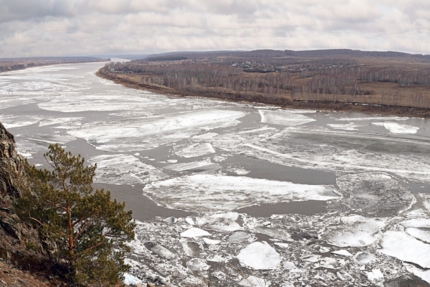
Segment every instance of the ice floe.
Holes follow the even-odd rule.
[[[267,203],[310,200],[329,200],[339,198],[333,186],[294,184],[290,182],[285,182],[254,178],[204,174],[195,174],[195,175],[179,177],[152,183],[146,186],[143,190],[145,194],[151,197],[154,201],[172,208],[197,212],[218,211],[228,211],[260,203]]]
[[[209,158],[205,160],[185,163],[179,163],[166,166],[164,168],[174,171],[181,172],[181,171],[194,170],[214,170],[219,169],[222,167],[217,164],[212,163]]]
[[[117,154],[113,155],[101,155],[90,158],[88,161],[93,164],[97,164],[97,170],[95,180],[94,182],[120,185],[131,184],[143,184],[162,179],[167,177],[167,175],[150,165],[143,163],[137,158],[131,155],[121,154]]]
[[[415,200],[414,196],[405,188],[401,184],[398,179],[392,177],[385,173],[373,172],[375,173],[358,173],[345,175],[337,178],[337,185],[339,186],[339,190],[343,195],[343,203],[347,205],[354,211],[364,215],[377,216],[391,216],[396,215],[400,212],[410,207],[410,206]]]
[[[99,149],[110,151],[136,151],[154,148],[164,144],[173,143],[201,133],[202,129],[208,131],[212,129],[224,127],[233,126],[239,123],[238,119],[246,115],[246,113],[240,111],[222,110],[207,110],[205,111],[195,111],[155,117],[135,119],[131,119],[126,121],[101,122],[97,123],[85,124],[80,129],[74,130],[70,130],[69,133],[77,137],[84,138]]]
[[[415,134],[420,128],[418,127],[396,123],[397,122],[377,122],[371,124],[378,126],[382,126],[394,134]]]
[[[418,265],[424,268],[430,268],[430,256],[427,255],[430,254],[430,245],[426,244],[407,234],[403,232],[399,231],[388,231],[384,233],[381,244],[382,249],[378,251],[382,253],[399,259],[403,261],[410,262]]]
[[[270,269],[274,269],[279,268],[281,261],[281,257],[275,249],[265,242],[255,242],[250,244],[240,251],[237,257],[240,263],[244,266],[250,267],[257,270],[264,269],[262,270]]]
[[[418,218],[420,219],[414,219],[402,222],[401,225],[402,225],[406,228],[405,231],[410,235],[420,240],[425,242],[430,243],[430,219]]]
[[[64,117],[59,118],[47,118],[40,121],[39,124],[40,127],[46,126],[57,125],[56,128],[68,129],[75,128],[79,127],[80,126],[83,119],[82,117]]]
[[[381,228],[385,226],[385,222],[382,220],[364,217],[357,215],[352,215],[347,217],[341,217],[338,224],[328,226],[324,231],[321,237],[331,244],[341,247],[360,247],[372,244],[378,240],[381,236],[380,232]]]
[[[358,129],[358,127],[361,127],[361,125],[358,125],[353,123],[349,123],[347,124],[328,124],[328,126],[334,129],[345,130],[350,131],[354,131]]]
[[[311,122],[316,121],[315,119],[293,112],[289,110],[259,110],[261,117],[261,123],[267,123],[286,126],[296,126],[305,124]]]
[[[197,237],[210,236],[210,233],[206,231],[199,228],[197,228],[193,227],[181,233],[181,237]]]
[[[202,144],[197,143],[199,144],[194,144],[176,152],[176,155],[186,158],[189,158],[201,156],[215,153],[215,151],[210,143],[200,143]]]
[[[270,281],[268,282],[265,280],[261,278],[256,277],[252,275],[246,278],[245,278],[241,281],[239,283],[240,286],[249,287],[269,287],[270,285]]]

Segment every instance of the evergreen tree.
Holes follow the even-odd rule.
[[[15,205],[18,214],[22,220],[32,223],[34,227],[38,228],[41,239],[50,245],[52,259],[57,263],[66,265],[68,278],[74,285],[85,285],[110,286],[116,284],[128,267],[124,262],[125,252],[129,251],[128,245],[124,244],[134,238],[134,224],[131,211],[124,211],[125,204],[110,199],[110,191],[94,190],[92,185],[95,174],[96,166],[85,166],[84,159],[80,155],[74,156],[56,144],[49,146],[49,151],[44,155],[51,167],[50,169],[40,169],[26,163],[25,168],[26,177],[23,186],[23,197],[17,201]]]

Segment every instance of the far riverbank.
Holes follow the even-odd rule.
[[[159,85],[147,84],[141,83],[138,78],[128,75],[112,73],[103,68],[99,69],[96,75],[102,78],[109,80],[129,88],[144,90],[171,96],[182,97],[201,97],[219,99],[233,102],[258,103],[279,106],[283,108],[304,109],[312,109],[325,111],[360,112],[370,114],[393,115],[407,117],[413,117],[430,118],[430,110],[425,108],[416,108],[410,107],[379,104],[359,103],[352,103],[324,101],[293,100],[280,96],[263,97],[258,95],[253,96],[240,94],[226,93],[204,92],[200,91],[196,92],[188,91],[183,91]]]

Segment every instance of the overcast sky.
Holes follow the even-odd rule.
[[[187,50],[247,50],[267,48],[300,50],[338,48],[385,51],[390,50],[417,53],[430,54],[430,1],[425,0],[254,0],[0,0],[0,57],[83,55],[114,54],[143,54]]]

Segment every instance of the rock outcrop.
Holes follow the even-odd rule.
[[[24,158],[18,154],[15,148],[15,141],[13,135],[6,130],[0,122],[0,215],[0,258],[19,266],[37,270],[43,269],[43,249],[38,236],[37,231],[26,224],[21,222],[14,209],[13,202],[22,196],[17,183],[22,176]]]

